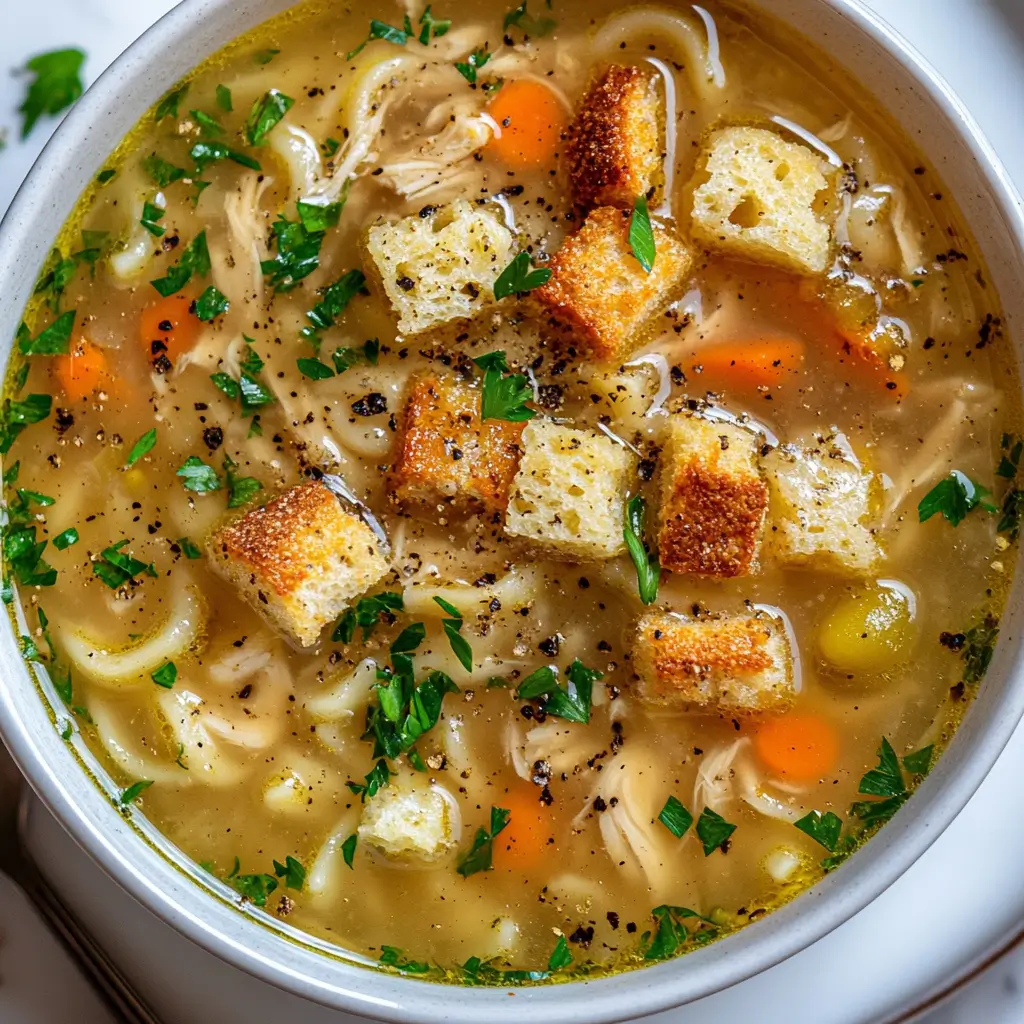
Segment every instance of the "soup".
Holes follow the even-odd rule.
[[[67,742],[98,757],[125,816],[144,814],[185,854],[198,881],[268,923],[285,922],[363,962],[430,979],[504,985],[611,972],[669,958],[743,928],[833,871],[901,808],[944,747],[983,677],[995,643],[1020,519],[1017,377],[988,275],[940,182],[860,89],[799,40],[731,5],[664,7],[532,2],[506,12],[483,2],[412,9],[302,5],[217,55],[165,97],[99,171],[43,271],[9,371],[2,437],[7,505],[4,592]]]

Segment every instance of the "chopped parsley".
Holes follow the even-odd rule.
[[[991,492],[958,470],[954,470],[921,499],[918,506],[919,520],[922,524],[939,512],[955,528],[975,508],[980,506],[991,512],[997,511],[995,507],[984,500]]]
[[[162,237],[166,232],[166,227],[158,223],[166,212],[164,208],[150,201],[145,201],[140,221],[141,226],[148,232],[155,237]]]
[[[451,26],[451,19],[435,19],[432,14],[431,5],[428,5],[419,19],[420,31],[418,41],[423,45],[427,45],[431,38],[439,38],[447,34]]]
[[[103,550],[97,560],[92,562],[93,574],[111,589],[115,589],[127,583],[133,582],[141,573],[156,578],[158,574],[153,564],[140,561],[122,551],[131,541],[124,539]]]
[[[411,658],[395,651],[392,644],[392,660],[394,667],[389,670],[378,670],[378,681],[374,689],[379,703],[369,706],[365,735],[374,739],[373,756],[394,759],[403,753],[410,753],[420,738],[437,724],[446,694],[460,692],[458,687],[445,672],[431,671],[421,683],[414,684]]]
[[[176,471],[176,475],[182,479],[185,489],[198,493],[208,493],[221,489],[222,484],[216,471],[196,456],[189,456],[180,468]]]
[[[308,357],[301,357],[296,360],[297,367],[302,375],[312,380],[321,380],[335,377],[335,372],[328,366],[316,358]]]
[[[241,507],[249,503],[262,489],[262,484],[255,477],[238,477],[234,471],[237,465],[231,457],[225,454],[223,465],[227,487],[229,494],[227,506],[230,509]]]
[[[262,169],[259,161],[221,142],[200,141],[195,144],[189,152],[196,165],[197,173],[202,173],[210,164],[224,160],[228,160],[258,172]]]
[[[175,166],[155,153],[151,154],[141,160],[141,168],[159,188],[166,188],[175,182],[188,176],[185,169]]]
[[[395,613],[405,610],[402,594],[386,591],[360,600],[344,612],[331,635],[331,642],[351,643],[357,626],[363,630],[362,640],[365,642],[382,619],[390,623],[394,621]]]
[[[564,934],[559,936],[554,949],[549,958],[548,965],[548,972],[553,973],[571,965],[573,962],[573,957],[569,949],[568,943]]]
[[[374,338],[366,341],[360,348],[346,347],[336,348],[332,354],[332,360],[335,372],[340,375],[353,367],[360,364],[377,365],[379,357],[380,345],[379,339]]]
[[[224,134],[224,128],[216,119],[202,111],[194,109],[190,111],[190,115],[200,128],[200,132],[209,137],[217,137]]]
[[[990,613],[979,623],[968,629],[964,635],[965,640],[961,654],[964,664],[962,679],[965,684],[972,685],[979,683],[986,673],[990,664],[999,632],[999,620]]]
[[[177,263],[170,267],[165,277],[153,280],[151,284],[162,296],[167,297],[181,291],[194,276],[204,277],[209,274],[211,266],[205,230],[201,231],[191,242]]]
[[[79,534],[76,528],[71,527],[56,535],[53,539],[53,544],[56,549],[60,550],[64,550],[73,545],[79,541]]]
[[[199,559],[203,556],[199,547],[187,537],[182,537],[176,542],[187,559],[194,560]]]
[[[508,824],[511,817],[510,811],[503,808],[491,806],[489,828],[479,827],[469,850],[459,861],[457,868],[458,873],[464,877],[492,868],[493,841]]]
[[[215,94],[218,107],[225,112],[233,112],[233,107],[231,89],[221,84],[217,84]]]
[[[166,94],[157,105],[154,116],[158,122],[169,116],[175,118],[179,117],[179,107],[191,87],[186,83]]]
[[[274,395],[257,379],[265,364],[253,347],[254,339],[242,335],[248,347],[245,355],[240,364],[240,375],[237,381],[224,372],[218,372],[211,375],[210,380],[231,400],[240,400],[242,415],[251,415],[255,410],[275,401]]]
[[[540,38],[549,34],[557,27],[557,23],[554,19],[544,16],[537,18],[527,12],[527,0],[523,0],[520,5],[506,13],[503,23],[503,32],[507,33],[512,26],[520,29],[528,36]]]
[[[497,351],[476,357],[473,361],[484,373],[481,395],[481,419],[500,419],[512,422],[524,422],[533,418],[537,413],[525,404],[534,397],[527,377],[520,374],[512,374],[507,363],[504,351]]]
[[[262,145],[267,135],[281,120],[293,105],[294,100],[276,89],[272,89],[255,101],[246,122],[245,133],[250,145],[255,146]]]
[[[71,309],[60,316],[33,338],[24,322],[19,327],[17,334],[19,351],[24,355],[51,355],[66,354],[69,350],[69,344],[75,321],[76,312]]]
[[[913,775],[926,775],[930,770],[934,754],[934,744],[930,744],[916,751],[905,755],[902,760],[905,770]]]
[[[520,684],[516,696],[520,700],[542,699],[543,712],[570,721],[584,723],[589,722],[592,702],[593,683],[603,677],[603,672],[586,668],[577,657],[566,671],[568,685],[564,690],[558,683],[556,671],[547,665],[532,673]]]
[[[998,476],[1011,482],[1012,486],[1008,488],[1002,502],[1001,517],[997,528],[998,532],[1007,534],[1010,541],[1015,541],[1019,538],[1021,520],[1024,516],[1024,490],[1017,486],[1016,478],[1024,448],[1024,441],[1012,435],[1004,434],[1001,441],[1002,453],[1000,463],[996,471]]]
[[[639,596],[643,605],[649,605],[656,600],[660,578],[660,566],[657,556],[649,553],[644,542],[644,533],[646,514],[646,501],[639,493],[629,501],[626,511],[626,519],[623,532],[626,545],[637,573]]]
[[[358,839],[358,833],[353,833],[345,839],[341,846],[342,853],[344,861],[349,868],[354,870],[354,857]]]
[[[283,878],[285,887],[297,891],[302,891],[306,877],[306,871],[301,862],[289,855],[283,865],[274,859],[273,866],[275,874],[278,878]]]
[[[706,806],[702,811],[696,825],[697,835],[702,844],[705,856],[709,856],[718,849],[723,849],[724,845],[730,838],[737,826],[729,823],[720,815]]]
[[[471,84],[476,84],[478,70],[488,63],[492,56],[485,46],[475,50],[467,57],[465,62],[456,62],[455,67],[464,78]]]
[[[35,642],[31,636],[23,634],[19,636],[19,651],[26,662],[40,662],[42,657]]]
[[[154,427],[148,430],[136,441],[131,450],[125,463],[125,468],[130,468],[141,458],[150,452],[155,446],[157,439],[157,429]]]
[[[360,797],[363,802],[373,797],[378,792],[380,788],[388,784],[391,774],[388,764],[382,757],[376,763],[369,773],[365,776],[364,783],[357,783],[350,781],[346,783],[349,790]]]
[[[96,180],[98,184],[105,185],[115,177],[117,173],[116,169],[106,168],[97,175]]]
[[[83,248],[67,257],[57,248],[52,249],[33,291],[35,295],[45,295],[46,303],[55,314],[59,312],[63,292],[80,266],[88,264],[94,273],[96,262],[101,254],[100,244],[108,237],[106,232],[87,231],[82,233]]]
[[[244,899],[259,907],[264,907],[268,898],[278,887],[278,882],[274,877],[265,873],[240,875],[240,861],[236,856],[232,871],[226,878],[227,883]]]
[[[858,801],[851,806],[851,813],[867,824],[888,821],[909,797],[898,758],[887,738],[883,737],[877,755],[880,763],[862,777],[857,791],[863,795],[881,798],[876,800]]]
[[[428,963],[412,961],[402,958],[402,952],[400,948],[388,945],[382,945],[379,963],[384,966],[392,968],[402,973],[419,974],[427,973],[432,969]]]
[[[681,838],[688,831],[694,820],[690,811],[674,796],[669,796],[657,819],[677,838]]]
[[[550,268],[533,268],[530,254],[524,250],[517,254],[507,267],[501,272],[495,281],[493,290],[495,299],[499,300],[512,295],[524,294],[547,283],[553,274]]]
[[[296,205],[300,220],[308,232],[324,232],[338,225],[346,201],[343,199],[336,202],[327,203],[310,200],[299,200]]]
[[[830,852],[834,854],[842,829],[843,823],[841,818],[832,811],[827,811],[824,815],[816,810],[812,811],[794,823],[795,827],[803,832]]]
[[[320,333],[336,325],[339,318],[356,295],[364,291],[366,283],[365,275],[360,270],[350,270],[333,283],[320,291],[320,301],[305,313],[310,325],[304,327],[300,333],[318,352],[321,341]]]
[[[52,397],[48,395],[30,394],[24,399],[5,399],[0,410],[0,454],[6,454],[19,434],[29,425],[43,421],[49,417],[52,407]]]
[[[172,688],[177,678],[177,668],[173,661],[165,661],[162,665],[155,670],[151,675],[153,682],[160,686],[168,689]]]
[[[317,269],[324,232],[308,232],[301,221],[292,221],[280,216],[273,226],[273,230],[277,251],[273,259],[262,261],[261,268],[264,275],[270,279],[271,286],[278,292],[285,292],[294,288],[298,282]]]
[[[209,285],[195,302],[195,314],[201,321],[210,322],[227,312],[230,304],[227,299],[215,286]]]
[[[718,928],[711,920],[686,907],[662,905],[653,909],[652,914],[655,924],[654,934],[646,933],[642,941],[644,959],[650,961],[660,961],[672,958],[689,942],[703,944],[715,938],[718,933]],[[696,929],[691,932],[688,923],[696,924]]]
[[[346,53],[346,60],[351,60],[363,50],[370,41],[377,40],[383,40],[403,47],[414,34],[410,17],[405,15],[403,28],[397,28],[375,19],[371,20],[369,33],[366,39],[353,50]]]
[[[54,116],[71,106],[82,94],[83,88],[80,72],[86,56],[82,50],[70,48],[39,54],[26,62],[25,71],[34,76],[28,87],[27,94],[19,110],[23,117],[21,137],[26,138],[31,132],[40,118],[45,115]]]
[[[450,618],[443,620],[443,628],[452,650],[456,657],[467,672],[471,672],[473,667],[473,658],[472,649],[469,643],[461,634],[463,624],[463,618],[460,612],[451,604],[439,596],[432,598]]]
[[[278,49],[268,48],[256,52],[253,56],[253,60],[257,65],[264,66],[282,51]]]
[[[651,223],[647,199],[642,195],[636,199],[630,221],[629,230],[629,242],[633,255],[648,274],[652,271],[656,256],[655,240]]]
[[[135,803],[141,794],[153,784],[153,780],[139,780],[121,791],[119,797],[119,803],[122,808],[126,808]]]

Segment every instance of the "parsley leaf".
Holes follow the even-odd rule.
[[[22,634],[19,638],[19,648],[22,656],[26,662],[40,662],[42,658],[35,642],[30,636]]]
[[[324,234],[320,232],[309,232],[300,221],[292,222],[280,216],[273,226],[277,249],[274,259],[262,261],[261,268],[264,275],[270,278],[271,286],[278,292],[285,292],[294,288],[298,282],[317,269]]]
[[[481,399],[481,419],[500,419],[512,422],[524,422],[532,419],[537,412],[524,404],[534,397],[528,380],[524,375],[511,374],[503,351],[496,351],[473,359],[474,363],[484,371]]]
[[[282,51],[278,49],[269,48],[256,52],[253,56],[253,60],[257,65],[264,66]]]
[[[216,119],[207,114],[202,111],[194,109],[190,111],[190,115],[200,128],[201,132],[209,137],[216,137],[224,134],[224,128]]]
[[[995,645],[999,632],[999,620],[989,613],[981,622],[967,630],[964,635],[965,641],[961,654],[964,664],[962,679],[965,684],[972,685],[981,681],[987,671],[994,653]]]
[[[425,638],[426,632],[424,624],[418,622],[411,624],[402,631],[390,647],[390,654],[407,654],[415,651]]]
[[[339,620],[331,636],[332,642],[351,643],[357,626],[363,629],[363,641],[367,640],[382,618],[390,623],[394,621],[394,613],[404,610],[402,594],[386,591],[359,600],[354,607],[348,609]]]
[[[154,116],[158,122],[169,116],[175,118],[179,117],[179,107],[182,101],[189,91],[190,85],[185,83],[164,96],[157,105]]]
[[[709,808],[705,807],[702,811],[696,825],[696,832],[703,846],[705,857],[709,856],[718,849],[722,848],[735,830],[737,826],[730,824],[720,815]]]
[[[187,173],[184,169],[176,166],[163,159],[154,152],[142,159],[140,166],[155,184],[161,188],[166,188],[175,182],[186,177]]]
[[[215,286],[209,285],[195,302],[195,314],[201,321],[210,322],[227,312],[230,304],[227,299]]]
[[[925,522],[937,513],[941,513],[945,519],[955,527],[966,517],[971,510],[980,505],[988,511],[996,511],[995,507],[983,500],[991,492],[958,470],[953,470],[950,475],[942,480],[923,497],[918,505],[919,519],[921,523]]]
[[[639,493],[628,502],[626,513],[626,522],[624,526],[624,537],[629,553],[637,572],[639,596],[643,605],[649,605],[656,600],[660,579],[660,566],[657,556],[649,554],[644,543],[644,530],[646,514],[646,501]]]
[[[341,848],[344,861],[349,868],[354,870],[354,856],[358,839],[358,833],[351,833],[342,844]]]
[[[682,803],[674,796],[669,796],[657,819],[677,838],[681,838],[691,826],[694,820],[692,815]]]
[[[141,458],[152,450],[156,444],[157,436],[157,431],[155,426],[144,433],[133,446],[125,463],[125,468],[130,468]]]
[[[530,253],[524,250],[517,254],[507,267],[501,272],[495,281],[493,290],[495,299],[500,300],[508,296],[526,293],[545,284],[552,276],[551,268],[533,268]]]
[[[558,685],[556,673],[549,667],[545,666],[532,673],[521,683],[516,695],[521,701],[543,697],[542,705],[545,713],[570,721],[582,723],[589,723],[592,701],[593,683],[604,676],[600,671],[587,669],[577,657],[567,670],[567,686],[564,690]]]
[[[306,871],[301,862],[289,855],[286,859],[285,865],[273,860],[273,866],[275,874],[278,878],[283,878],[286,888],[302,891],[306,877]]]
[[[507,825],[511,817],[510,810],[492,806],[490,814],[490,828],[479,827],[469,850],[460,860],[457,866],[457,872],[465,878],[480,871],[490,870],[492,866],[493,841]]]
[[[564,934],[559,936],[554,949],[549,958],[548,965],[548,971],[553,973],[571,965],[573,960],[566,938]]]
[[[433,17],[430,4],[428,5],[419,19],[419,24],[421,28],[418,41],[423,45],[427,45],[431,37],[435,39],[444,36],[450,29],[452,20],[446,19],[440,20]]]
[[[324,380],[335,376],[335,371],[325,364],[316,358],[304,357],[300,357],[295,361],[300,372],[306,377],[312,380]]]
[[[56,115],[72,105],[82,94],[84,87],[79,73],[86,57],[83,51],[72,48],[44,53],[31,58],[26,64],[25,70],[34,75],[19,111],[23,115],[22,140],[29,135],[42,115]]]
[[[196,493],[207,493],[219,490],[222,484],[215,470],[204,462],[198,457],[193,455],[188,457],[181,467],[176,471],[176,475],[182,479],[185,488]]]
[[[119,798],[120,807],[127,807],[133,804],[144,791],[154,784],[152,780],[139,780],[121,791]]]
[[[105,185],[115,177],[117,173],[116,169],[107,168],[98,173],[96,180],[98,184]]]
[[[393,968],[403,973],[424,974],[430,971],[430,964],[402,959],[402,952],[400,948],[388,945],[382,945],[382,951],[378,962],[382,965]]]
[[[547,17],[536,18],[527,12],[527,0],[523,0],[519,6],[506,13],[503,24],[503,31],[507,33],[508,29],[514,26],[519,28],[527,35],[539,38],[549,34],[557,27],[557,22]]]
[[[385,760],[379,759],[371,770],[365,777],[365,782],[361,784],[349,781],[346,784],[350,791],[360,796],[362,801],[373,797],[381,787],[387,785],[390,778],[391,772]]]
[[[195,162],[198,173],[202,173],[210,164],[226,159],[250,169],[258,171],[262,169],[259,161],[221,142],[200,141],[195,144],[190,151],[190,155]]]
[[[33,338],[24,322],[19,326],[18,341],[19,351],[25,355],[53,355],[68,353],[70,338],[74,327],[76,312],[72,310],[64,313]]]
[[[365,342],[360,349],[348,347],[338,347],[332,354],[332,360],[336,373],[340,375],[354,366],[364,363],[377,366],[380,344],[378,339],[372,339]]]
[[[243,898],[258,907],[264,907],[268,898],[278,887],[278,882],[273,876],[264,873],[243,875],[238,873],[240,864],[236,857],[233,870],[226,880]]]
[[[434,600],[450,618],[443,620],[443,628],[453,652],[466,671],[471,672],[473,667],[473,657],[471,645],[461,635],[463,620],[461,613],[452,605],[439,596],[435,596]]]
[[[830,810],[823,815],[819,811],[814,810],[795,822],[794,826],[809,836],[831,853],[835,852],[842,828],[842,819]]]
[[[233,107],[231,90],[222,84],[218,84],[215,91],[217,104],[224,112],[233,112]]]
[[[889,797],[901,795],[907,791],[900,767],[899,760],[888,740],[883,736],[877,755],[880,761],[877,767],[868,771],[862,778],[858,790],[861,794],[874,796]]]
[[[144,573],[156,579],[158,574],[153,563],[144,563],[125,553],[120,550],[131,542],[127,539],[123,540],[103,550],[98,560],[92,563],[93,573],[111,589],[115,589],[129,582],[134,582],[135,578]]]
[[[711,921],[689,908],[666,905],[662,905],[651,910],[656,925],[654,934],[644,950],[644,959],[651,961],[665,960],[674,957],[682,946],[692,939],[702,943],[709,941],[717,936],[718,930]],[[685,921],[697,921],[697,929],[693,934],[689,930]]]
[[[229,494],[227,508],[232,509],[243,506],[253,499],[258,492],[262,490],[262,484],[255,477],[238,477],[234,471],[237,465],[229,456],[225,454],[223,466]]]
[[[52,397],[48,395],[30,394],[24,399],[5,399],[0,410],[0,454],[7,454],[17,437],[27,426],[44,420],[49,417],[52,407]]]
[[[169,689],[173,687],[177,677],[177,668],[173,661],[166,661],[150,675],[153,682],[162,687]]]
[[[346,54],[346,60],[351,60],[364,49],[369,42],[379,39],[401,46],[405,45],[414,34],[410,19],[406,15],[403,28],[397,28],[375,19],[371,20],[369,33],[367,38],[353,50]]]
[[[319,332],[326,330],[336,325],[338,319],[354,297],[365,289],[366,281],[364,274],[358,270],[351,270],[342,275],[338,280],[320,291],[321,300],[305,313],[310,325],[302,329],[301,335],[318,349],[320,342]]]
[[[76,528],[71,527],[56,535],[53,539],[53,544],[56,549],[60,550],[64,550],[78,542],[79,538],[79,534]]]
[[[181,291],[195,275],[203,277],[210,273],[211,266],[205,231],[201,231],[191,242],[177,263],[170,267],[166,276],[152,281],[152,285],[162,296],[167,297]]]
[[[456,62],[455,67],[464,78],[471,84],[475,84],[477,80],[477,71],[489,62],[492,55],[485,46],[475,50],[468,56],[465,62]]]
[[[275,89],[271,89],[253,104],[245,126],[245,134],[251,146],[258,146],[263,143],[267,135],[281,120],[293,105],[294,100]]]
[[[176,542],[187,559],[194,560],[199,559],[203,556],[199,547],[187,537],[182,537]]]
[[[646,197],[642,195],[636,199],[630,221],[629,232],[629,241],[632,252],[636,259],[648,274],[652,271],[656,256],[655,240],[649,214],[648,203]]]
[[[165,213],[165,209],[158,205],[149,201],[145,201],[139,224],[154,237],[161,237],[166,233],[166,228],[158,223],[163,217]]]
[[[930,769],[934,753],[934,744],[930,744],[916,751],[903,756],[903,765],[906,771],[914,775],[926,775]]]
[[[308,232],[324,232],[338,225],[344,205],[343,201],[330,203],[316,202],[310,200],[300,201],[296,205],[300,220]]]

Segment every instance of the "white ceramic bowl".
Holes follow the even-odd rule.
[[[679,959],[608,979],[517,990],[452,988],[377,972],[249,907],[239,909],[234,892],[200,872],[136,813],[126,820],[110,801],[117,789],[84,745],[61,741],[54,723],[61,704],[49,684],[36,685],[19,653],[14,630],[0,630],[0,733],[30,782],[56,817],[116,881],[169,924],[225,960],[271,983],[321,1003],[389,1021],[511,1022],[597,1024],[641,1016],[692,1001],[760,972],[813,942],[865,906],[912,864],[959,812],[989,770],[1024,712],[1024,672],[1020,667],[1022,600],[1019,580],[1004,618],[999,645],[978,699],[946,754],[904,809],[864,850],[798,900],[733,936]],[[78,103],[50,141],[0,226],[0,356],[5,360],[41,265],[78,196],[144,111],[195,64],[249,28],[290,6],[291,0],[184,0],[116,61]],[[747,0],[815,42],[837,64],[849,69],[904,130],[962,210],[1001,297],[1019,359],[1024,328],[1024,210],[998,160],[967,112],[923,59],[856,0]]]

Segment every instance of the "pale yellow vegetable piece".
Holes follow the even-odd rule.
[[[880,673],[902,665],[909,658],[916,633],[914,596],[908,588],[893,581],[880,581],[873,586],[844,597],[831,610],[819,627],[818,646],[825,660],[837,669],[852,673]]]

